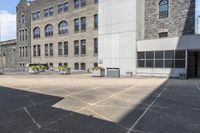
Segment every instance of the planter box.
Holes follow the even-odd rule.
[[[30,74],[35,74],[39,73],[39,71],[31,68],[29,68],[28,71]]]
[[[70,69],[67,69],[63,71],[59,71],[59,73],[64,75],[69,74],[70,74]]]
[[[105,75],[105,70],[103,69],[96,69],[98,70],[94,70],[92,74],[93,77],[104,77]]]

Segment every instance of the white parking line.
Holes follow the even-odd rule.
[[[196,86],[199,91],[200,89],[200,87],[198,82],[196,82]]]
[[[129,129],[127,133],[131,133],[134,129],[135,127],[138,123],[144,116],[149,110],[152,106],[158,99],[163,93],[167,88],[169,85],[169,81],[168,84],[166,86],[158,95],[153,101],[146,109],[142,114],[135,122],[134,124],[133,122],[133,124]]]
[[[36,126],[40,129],[42,126],[38,123],[36,121],[29,112],[25,106],[24,109],[27,114],[31,119]]]

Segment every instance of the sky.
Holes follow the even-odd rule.
[[[1,41],[13,39],[17,38],[16,37],[16,5],[18,4],[19,0],[1,0],[0,5],[0,16],[1,32]]]

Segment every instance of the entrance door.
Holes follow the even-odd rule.
[[[200,77],[200,60],[199,62],[200,56],[200,51],[190,51],[188,54],[188,76],[189,78],[193,78]]]

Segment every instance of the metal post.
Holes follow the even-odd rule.
[[[186,74],[186,78],[188,78],[188,50],[185,50],[185,66]]]

